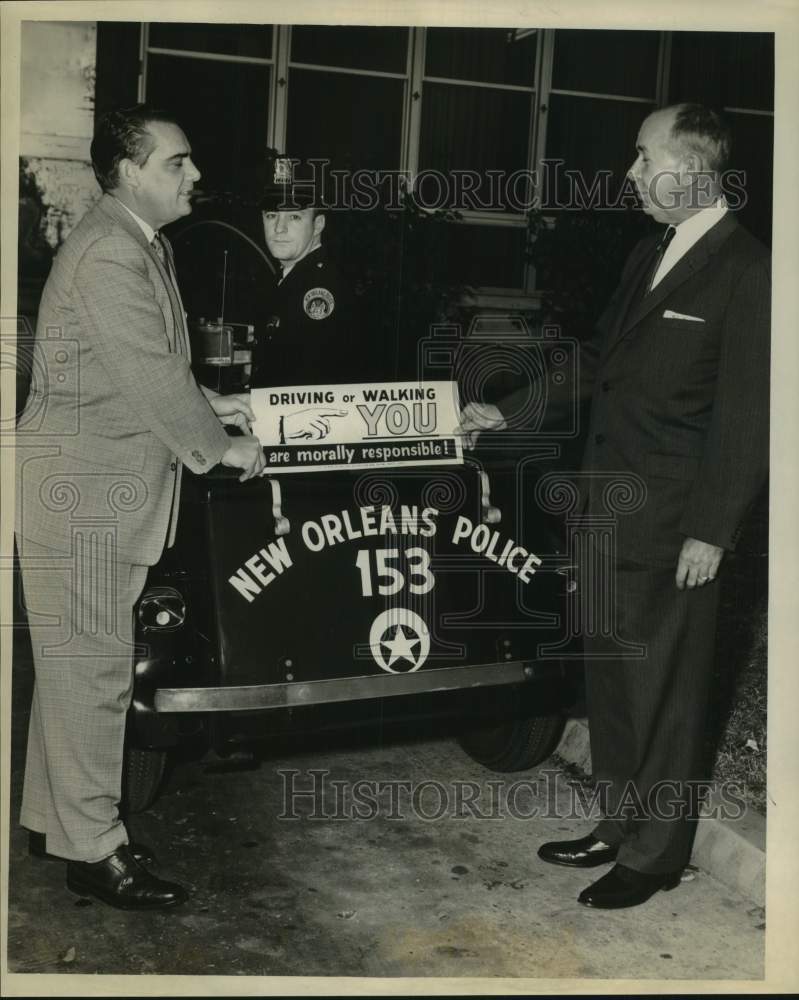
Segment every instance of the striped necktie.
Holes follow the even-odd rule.
[[[177,288],[176,276],[172,262],[172,255],[165,239],[161,236],[160,232],[155,232],[151,244],[174,286]]]
[[[174,261],[170,245],[167,239],[157,232],[153,236],[151,244],[168,275],[174,295],[177,301],[180,336],[178,343],[180,352],[191,356],[191,352],[187,326],[174,266]]]

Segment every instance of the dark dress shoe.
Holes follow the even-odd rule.
[[[50,861],[64,861],[64,859],[46,852],[46,839],[44,834],[34,831],[29,831],[28,850],[30,855],[38,859]],[[153,851],[147,845],[131,842],[128,846],[133,858],[141,864],[148,865],[155,863],[155,857]]]
[[[574,840],[544,843],[539,849],[538,854],[539,858],[548,863],[571,867],[588,868],[612,862],[616,859],[619,847],[606,844],[590,834],[582,838]]]
[[[119,909],[138,910],[162,908],[178,905],[188,898],[186,890],[180,885],[159,879],[136,861],[133,857],[128,846],[124,845],[104,860],[95,863],[71,861],[67,863],[67,887],[73,892],[82,896],[92,896]]]
[[[585,906],[602,909],[618,909],[640,905],[661,889],[668,891],[680,884],[681,872],[661,873],[651,873],[639,872],[618,863],[605,875],[582,892],[578,898],[579,902]]]

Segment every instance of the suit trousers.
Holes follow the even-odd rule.
[[[103,538],[102,533],[88,536],[69,554],[17,537],[18,550],[33,650],[35,681],[29,728],[21,817],[23,827],[45,834],[47,851],[69,860],[100,861],[129,840],[119,813],[125,725],[133,687],[133,606],[144,588],[148,567],[117,562],[113,538]]]
[[[680,870],[689,862],[698,808],[697,791],[702,775],[709,689],[712,672],[719,582],[680,591],[675,585],[675,568],[660,568],[617,559],[609,568],[612,580],[609,604],[616,617],[612,635],[584,634],[587,703],[593,771],[603,817],[594,832],[603,842],[619,846],[618,863],[642,872],[661,873]]]

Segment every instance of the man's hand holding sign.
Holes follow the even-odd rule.
[[[470,402],[464,407],[455,433],[463,438],[464,446],[470,450],[475,447],[480,433],[491,430],[496,431],[504,430],[507,426],[505,419],[497,407],[491,404]]]
[[[250,433],[252,423],[255,418],[254,414],[249,404],[249,396],[246,392],[226,395],[216,395],[209,399],[212,408],[222,424],[237,427],[246,433]]]

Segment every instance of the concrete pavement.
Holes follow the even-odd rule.
[[[700,870],[673,891],[659,893],[646,905],[632,910],[602,913],[578,906],[576,894],[605,869],[587,873],[541,865],[534,853],[543,840],[586,833],[591,821],[573,818],[575,790],[553,766],[511,776],[493,775],[472,761],[443,733],[386,732],[334,740],[315,737],[278,750],[248,770],[185,760],[171,772],[159,801],[131,824],[135,836],[157,848],[160,872],[188,883],[193,893],[188,904],[171,912],[133,915],[78,900],[64,888],[63,865],[29,859],[23,830],[11,826],[8,965],[18,973],[394,977],[507,977],[698,981],[756,980],[763,976],[765,914],[754,902]],[[15,689],[13,816],[18,806],[29,668],[21,664]]]

